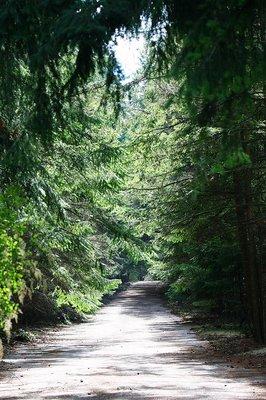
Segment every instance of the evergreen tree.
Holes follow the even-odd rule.
[[[162,269],[162,278],[174,284],[177,289],[203,300],[207,296],[220,311],[230,308],[229,302],[235,302],[234,312],[243,300],[256,340],[266,341],[264,246],[263,239],[265,163],[263,134],[265,129],[265,6],[262,0],[191,1],[153,0],[32,1],[6,0],[0,4],[0,106],[1,186],[0,211],[2,219],[0,248],[2,253],[0,319],[1,328],[17,314],[19,304],[31,288],[31,281],[39,269],[57,283],[62,298],[76,290],[83,294],[89,287],[105,291],[101,265],[115,265],[126,258],[126,265],[141,268],[151,259],[153,249],[158,254],[157,269]],[[144,72],[145,79],[155,80],[155,85],[135,91],[133,99],[123,107],[133,109],[127,114],[128,120],[115,125],[123,100],[124,90],[121,69],[116,60],[112,44],[119,35],[137,35],[145,24],[149,55]],[[131,186],[147,196],[122,196],[121,188],[126,177],[125,170],[134,176]],[[121,126],[128,132],[121,141]],[[135,163],[136,154],[145,164]],[[129,159],[135,167],[133,172],[128,164]],[[71,286],[64,285],[71,275]],[[143,247],[149,250],[144,257]],[[135,106],[142,111],[134,113]]]

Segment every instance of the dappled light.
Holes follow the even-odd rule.
[[[10,363],[9,372],[0,385],[0,398],[19,399],[97,399],[232,399],[252,399],[254,394],[259,396],[260,390],[255,386],[262,378],[251,372],[239,369],[236,373],[232,373],[232,369],[219,360],[204,360],[204,348],[207,344],[197,339],[194,333],[180,323],[180,319],[169,312],[160,298],[160,284],[155,282],[142,282],[131,285],[128,290],[120,294],[86,323],[76,326],[71,326],[49,333],[45,338],[45,342],[37,346],[27,345],[18,348],[5,362]],[[192,349],[200,351],[193,354]]]
[[[5,0],[0,2],[0,400],[121,399],[253,400],[266,398],[262,385],[266,358],[265,184],[266,180],[265,133],[266,128],[265,41],[266,6],[263,0]]]

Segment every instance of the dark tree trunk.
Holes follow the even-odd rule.
[[[256,240],[256,230],[255,221],[252,209],[251,172],[246,169],[234,171],[234,178],[235,202],[240,248],[242,255],[242,260],[244,272],[244,283],[249,320],[253,331],[254,336],[257,341],[262,343],[266,341],[266,336],[264,316],[263,279],[262,267],[258,258]]]

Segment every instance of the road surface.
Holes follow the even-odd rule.
[[[4,360],[11,365],[10,369],[1,374],[0,385],[0,399],[24,400],[83,400],[87,399],[102,400],[125,400],[129,399],[140,400],[152,399],[163,400],[169,399],[196,400],[229,400],[237,399],[246,400],[266,398],[261,385],[262,377],[251,371],[242,369],[233,369],[226,365],[196,356],[198,350],[206,344],[198,340],[194,334],[180,323],[180,319],[170,313],[156,292],[158,284],[154,282],[135,283],[101,309],[88,323],[68,326],[58,330],[50,330],[47,338],[41,343],[20,345]]]

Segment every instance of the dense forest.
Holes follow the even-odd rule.
[[[115,291],[122,282],[143,279],[147,276],[164,281],[167,285],[167,297],[172,302],[187,302],[248,327],[258,342],[266,342],[265,205],[265,34],[266,8],[264,0],[178,0],[24,0],[4,0],[0,6],[0,142],[1,149],[0,236],[0,328],[4,337],[22,321],[57,321],[96,311],[104,295]],[[138,37],[139,33],[145,36],[146,48],[141,68],[130,81],[125,81],[113,47],[118,37]]]

